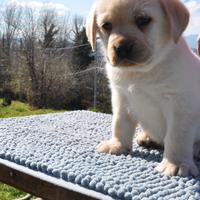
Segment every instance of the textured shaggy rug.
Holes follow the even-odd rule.
[[[186,178],[162,176],[153,169],[162,158],[162,153],[157,150],[149,150],[137,146],[133,141],[133,152],[127,156],[123,155],[119,156],[97,153],[95,149],[97,145],[101,140],[109,138],[111,134],[111,115],[90,112],[88,111],[76,111],[74,112],[69,112],[36,116],[6,119],[0,119],[0,158],[23,166],[32,170],[41,172],[50,176],[55,177],[60,180],[73,183],[76,188],[76,185],[110,196],[114,199],[137,200],[143,199],[154,200],[172,200],[177,199],[188,200],[200,200],[200,177],[194,179],[191,177]],[[197,163],[199,167],[200,169],[200,163]]]

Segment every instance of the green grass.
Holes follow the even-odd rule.
[[[59,112],[51,109],[34,109],[32,108],[27,104],[21,102],[15,101],[13,101],[11,105],[6,107],[0,106],[0,118],[5,118],[21,116],[35,115],[40,114],[44,114],[57,112]],[[0,104],[2,103],[2,99],[0,99]]]
[[[26,195],[25,193],[18,190],[12,187],[8,186],[4,184],[0,184],[0,200],[12,200],[22,197]]]
[[[87,109],[90,111],[95,112],[102,112],[100,109],[91,107],[92,108]]]
[[[51,109],[35,109],[31,108],[28,104],[16,101],[13,101],[11,105],[6,107],[1,106],[2,100],[1,98],[0,101],[0,118],[5,118],[23,116],[27,116],[31,115],[44,114],[57,112],[59,112]],[[26,195],[26,193],[20,191],[12,187],[0,183],[0,200],[13,200],[22,197]]]

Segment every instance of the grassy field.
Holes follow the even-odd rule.
[[[27,104],[16,101],[13,101],[11,105],[7,107],[5,107],[1,106],[2,100],[1,98],[0,101],[0,118],[4,118],[22,116],[26,116],[30,115],[43,114],[57,112],[59,112],[51,109],[34,109],[32,108]],[[0,183],[0,200],[13,200],[17,198],[22,197],[26,194],[25,193],[18,190],[9,186]]]
[[[0,118],[6,118],[10,117],[25,116],[32,115],[43,114],[56,112],[55,110],[49,109],[34,109],[32,108],[27,104],[16,101],[13,101],[11,105],[6,107],[1,106],[2,100],[1,98],[0,100]]]
[[[0,184],[0,200],[12,200],[22,197],[26,195],[25,193],[18,190],[12,187],[8,186],[4,184]]]

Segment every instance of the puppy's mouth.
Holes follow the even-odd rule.
[[[140,45],[136,45],[127,41],[129,42],[124,42],[113,46],[107,50],[107,58],[110,64],[114,67],[143,67],[151,58],[151,51],[145,46],[141,44]]]
[[[127,58],[121,59],[122,58],[114,59],[110,60],[108,56],[107,58],[110,64],[114,67],[140,67],[145,66],[143,65],[147,62],[142,62],[140,63],[133,60]]]

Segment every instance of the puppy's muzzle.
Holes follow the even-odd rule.
[[[114,47],[115,52],[118,58],[121,59],[129,59],[132,54],[133,46],[133,44],[128,40],[126,40],[120,43],[115,46]]]

